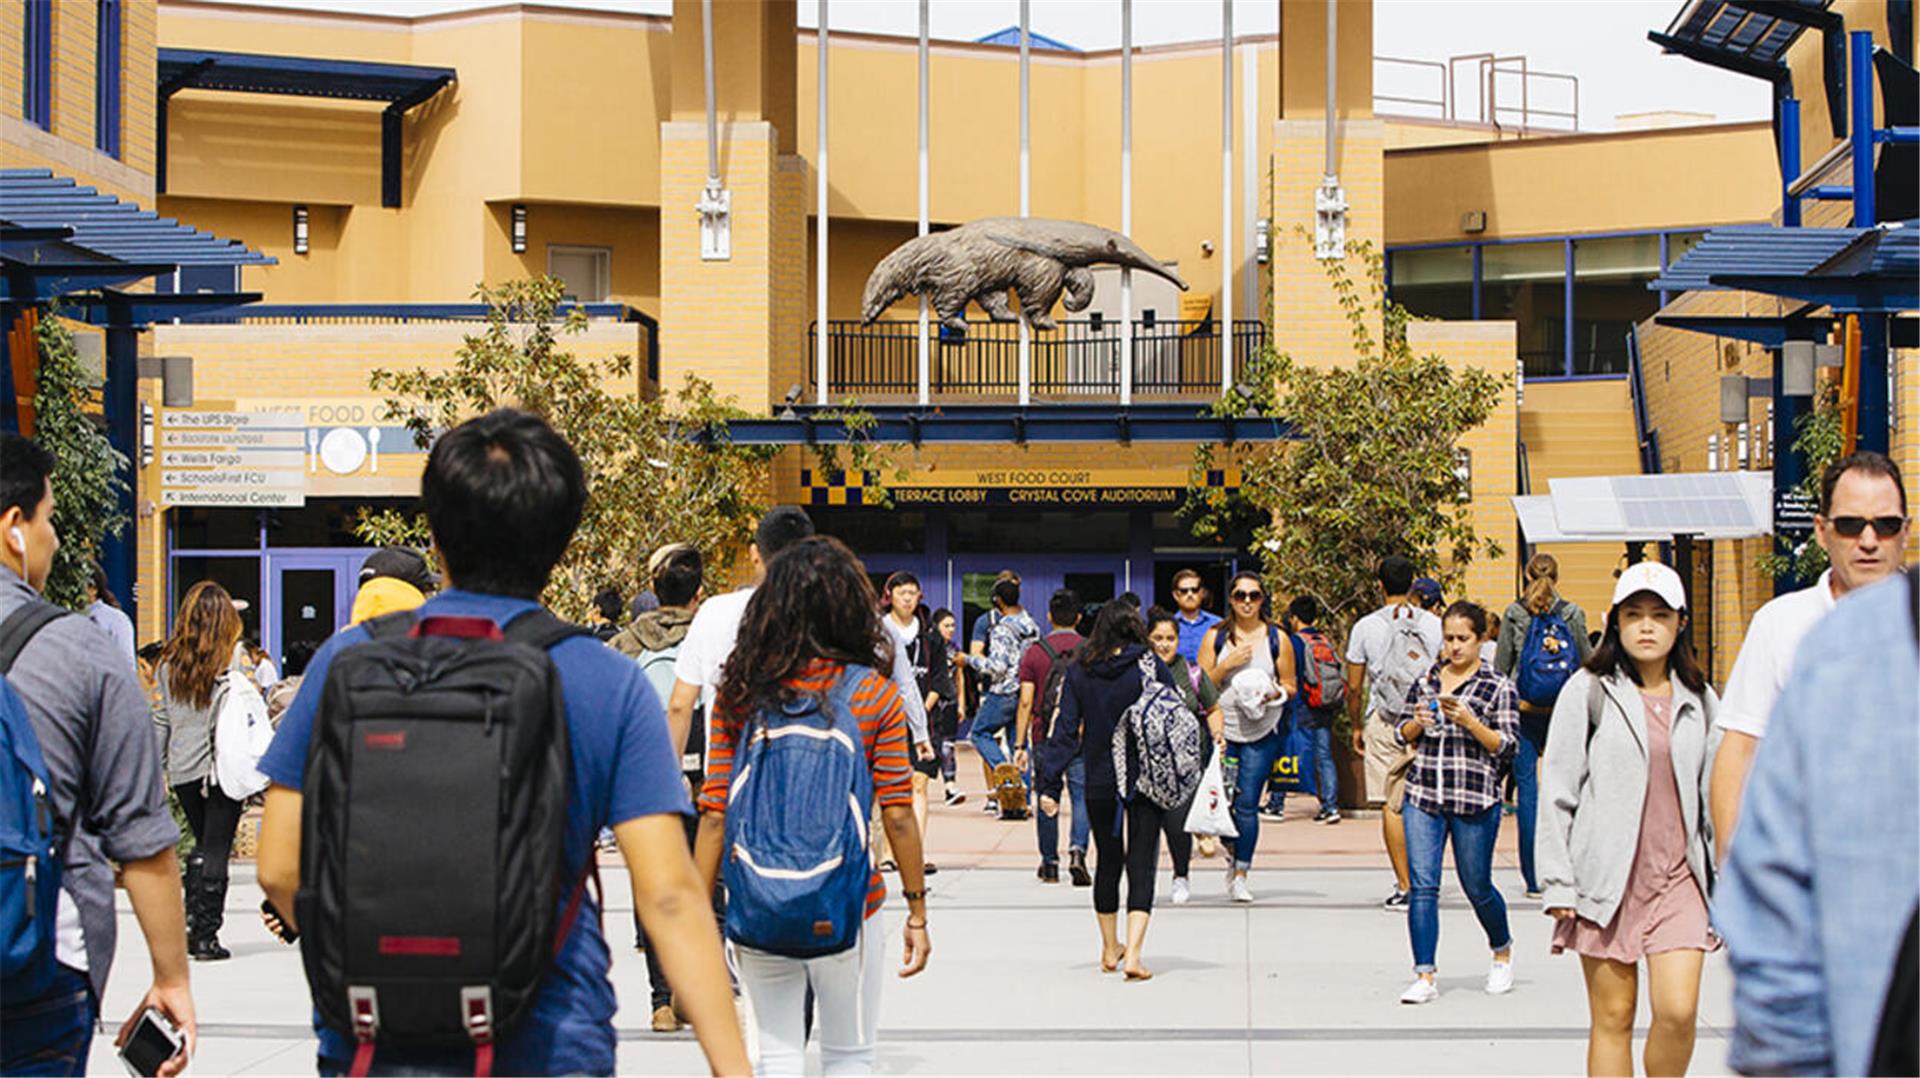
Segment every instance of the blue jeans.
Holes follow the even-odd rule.
[[[1527,734],[1524,722],[1521,736],[1518,740],[1512,765],[1517,791],[1517,808],[1519,864],[1527,892],[1539,892],[1535,864],[1535,839],[1537,823],[1538,787],[1537,763],[1543,746],[1535,743]]]
[[[45,994],[30,1002],[9,1000],[0,1030],[0,1072],[9,1075],[80,1075],[85,1073],[97,1010],[87,976],[62,965],[57,969]]]
[[[996,767],[1007,762],[1007,756],[993,735],[1005,729],[1011,739],[1011,726],[1017,715],[1017,694],[989,693],[982,694],[978,713],[974,719],[969,739],[989,767]]]
[[[1236,868],[1250,868],[1259,837],[1259,811],[1261,798],[1274,765],[1284,747],[1285,735],[1280,725],[1266,736],[1251,743],[1228,742],[1227,753],[1237,757],[1237,786],[1231,815],[1239,837],[1232,841]]]
[[[1083,853],[1089,849],[1091,817],[1086,798],[1084,757],[1076,757],[1066,769],[1066,792],[1072,803],[1070,834],[1071,849]],[[1059,816],[1036,811],[1035,815],[1038,847],[1043,864],[1053,865],[1059,863]],[[1033,773],[1030,769],[1028,776],[1029,785],[1033,786]]]
[[[1408,912],[1410,935],[1416,973],[1433,973],[1439,932],[1438,909],[1439,882],[1445,847],[1451,835],[1457,875],[1494,952],[1510,947],[1511,940],[1505,904],[1491,880],[1491,862],[1500,820],[1501,806],[1497,804],[1473,815],[1433,814],[1407,799],[1403,811],[1411,886]]]

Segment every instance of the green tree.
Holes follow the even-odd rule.
[[[1326,624],[1342,632],[1378,601],[1376,564],[1391,553],[1405,555],[1456,591],[1474,558],[1500,556],[1500,545],[1477,535],[1467,506],[1470,492],[1456,463],[1460,438],[1487,420],[1510,379],[1479,370],[1451,368],[1439,355],[1416,355],[1407,343],[1408,312],[1385,297],[1383,259],[1363,242],[1350,257],[1364,265],[1364,279],[1357,283],[1345,262],[1325,262],[1326,272],[1350,324],[1353,363],[1321,368],[1302,365],[1287,355],[1266,348],[1238,387],[1213,405],[1217,416],[1280,416],[1293,427],[1293,441],[1199,446],[1194,455],[1183,515],[1194,536],[1210,541],[1252,517],[1255,549],[1270,591],[1280,595],[1312,595],[1327,612]],[[1236,491],[1206,486],[1206,471],[1236,464],[1242,475]],[[1379,312],[1384,333],[1378,340],[1368,322]]]
[[[647,586],[641,578],[648,553],[665,542],[690,542],[708,558],[710,579],[723,580],[749,542],[771,489],[775,447],[737,445],[729,438],[729,423],[746,414],[716,395],[711,384],[690,374],[671,394],[642,395],[630,356],[585,360],[563,349],[563,338],[586,329],[586,315],[577,307],[558,319],[563,287],[555,278],[539,277],[476,290],[489,309],[483,330],[465,338],[453,366],[444,370],[374,370],[370,388],[386,393],[389,412],[403,417],[423,449],[441,430],[500,406],[520,407],[543,416],[571,444],[581,459],[589,490],[582,523],[544,598],[562,616],[584,617],[596,592],[610,585],[629,597]],[[369,543],[426,545],[427,531],[423,517],[390,512],[361,515],[358,532]],[[827,456],[847,467],[878,468],[884,451],[863,437]]]
[[[114,448],[102,427],[95,382],[79,358],[72,333],[53,311],[38,318],[35,333],[40,362],[34,401],[34,439],[53,454],[57,463],[51,482],[55,504],[53,524],[61,540],[44,593],[50,601],[77,610],[84,609],[92,565],[108,537],[120,534],[128,520],[120,510],[120,498],[129,488],[124,475],[131,467],[126,456]]]

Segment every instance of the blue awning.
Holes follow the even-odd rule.
[[[171,48],[159,49],[159,80],[164,95],[190,88],[208,90],[379,101],[394,103],[413,98],[423,100],[455,78],[455,68]]]
[[[1773,85],[1776,99],[1791,95],[1792,77],[1786,63],[1786,53],[1805,30],[1818,29],[1822,37],[1822,76],[1830,121],[1837,136],[1845,136],[1847,121],[1844,98],[1846,82],[1845,25],[1842,15],[1829,10],[1830,0],[1686,0],[1665,32],[1651,31],[1647,37],[1665,51],[1732,72],[1766,80]]]
[[[43,169],[0,169],[0,225],[6,228],[0,246],[7,258],[31,262],[49,262],[54,246],[79,260],[182,265],[266,265],[277,261],[236,241],[228,241],[89,188]]]
[[[1888,222],[1869,229],[1828,229],[1750,225],[1716,229],[1648,286],[1653,291],[1742,290],[1790,298],[1831,308],[1837,312],[1899,312],[1920,309],[1920,221]]]
[[[157,188],[165,194],[167,181],[166,144],[170,97],[181,90],[192,89],[387,102],[382,118],[382,205],[391,209],[401,206],[402,123],[406,112],[429,100],[458,79],[455,68],[189,49],[161,48],[159,52]]]

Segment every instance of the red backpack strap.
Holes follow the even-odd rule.
[[[580,914],[588,882],[592,881],[596,904],[596,911],[604,909],[604,892],[598,868],[598,854],[590,850],[586,865],[574,882],[568,901],[555,935],[553,955],[557,959],[565,942]]]

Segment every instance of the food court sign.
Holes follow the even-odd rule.
[[[408,493],[417,488],[420,455],[407,428],[386,413],[381,401],[362,399],[333,400],[237,400],[228,406],[162,410],[159,417],[160,505],[246,508],[301,507],[309,495]]]

